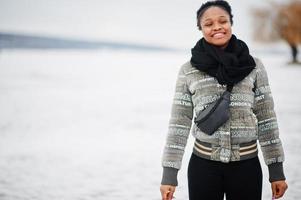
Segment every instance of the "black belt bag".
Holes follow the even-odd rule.
[[[224,93],[223,93],[219,99],[212,103],[201,112],[200,113],[197,117],[195,117],[194,121],[199,129],[203,132],[209,135],[211,135],[221,126],[229,119],[230,115],[229,107],[230,101],[230,96],[233,85],[231,88],[230,85]]]

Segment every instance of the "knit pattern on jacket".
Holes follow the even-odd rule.
[[[217,100],[226,89],[226,85],[220,85],[216,79],[195,68],[188,62],[181,67],[177,77],[175,93],[173,101],[166,143],[164,149],[162,160],[162,166],[179,170],[181,167],[182,159],[187,141],[190,131],[197,140],[212,144],[213,147],[210,159],[223,162],[237,161],[241,160],[237,147],[241,144],[256,140],[259,140],[265,163],[268,165],[275,163],[284,161],[284,154],[279,134],[278,127],[271,90],[269,84],[266,70],[259,59],[254,58],[256,63],[256,67],[247,77],[233,87],[230,99],[230,119],[212,135],[208,135],[202,132],[193,122],[193,118],[209,104]]]

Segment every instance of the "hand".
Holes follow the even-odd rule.
[[[174,198],[173,194],[174,194],[176,187],[177,186],[167,185],[161,185],[160,189],[162,198],[162,200],[172,200],[172,198]]]
[[[283,180],[279,181],[275,181],[271,183],[273,197],[276,199],[281,198],[284,194],[288,187],[285,181],[286,180]]]

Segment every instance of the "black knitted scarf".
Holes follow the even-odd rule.
[[[237,39],[235,35],[232,35],[228,45],[225,49],[221,49],[208,43],[204,38],[200,39],[196,44],[192,50],[191,64],[198,69],[216,78],[220,84],[225,84],[229,86],[232,86],[245,78],[255,67],[255,62],[253,58],[249,53],[248,45],[241,40]]]

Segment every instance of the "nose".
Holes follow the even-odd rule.
[[[214,30],[220,30],[221,29],[221,25],[217,23],[215,23],[213,27]]]

